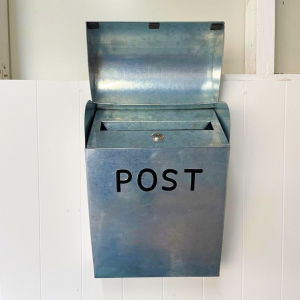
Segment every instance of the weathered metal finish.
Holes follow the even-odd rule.
[[[92,243],[94,261],[95,277],[117,277],[218,276],[220,263],[223,230],[227,169],[229,151],[228,147],[179,148],[125,149],[86,149],[89,203]],[[140,190],[137,184],[137,175],[143,168],[150,168],[156,172],[158,179],[157,185],[153,191],[147,192]],[[116,173],[117,169],[128,169],[132,174],[132,179],[130,183],[122,185],[121,193],[116,191]],[[167,169],[177,170],[178,174],[171,177],[177,181],[177,188],[172,191],[163,191],[161,186],[170,186],[169,182],[163,181],[162,174]],[[190,191],[191,175],[183,171],[189,169],[203,169],[203,174],[196,174],[196,184],[195,191]],[[152,186],[152,176],[143,175],[144,186]]]
[[[219,30],[213,30],[211,22],[161,22],[158,29],[149,29],[149,23],[144,22],[136,23],[100,22],[97,29],[87,29],[90,81],[93,101],[97,103],[119,105],[167,105],[213,104],[218,101],[224,40],[224,27],[222,22]]]
[[[197,110],[103,110],[99,110],[96,112],[92,128],[89,137],[87,148],[151,148],[155,147],[168,148],[177,146],[180,147],[202,147],[206,146],[217,147],[223,146],[229,144],[213,108],[208,110],[199,109]],[[159,144],[153,143],[152,134],[158,130],[165,136],[164,140]],[[213,130],[205,130],[210,124]],[[104,124],[106,130],[101,130]]]
[[[102,278],[110,277],[197,276],[219,276],[229,153],[230,117],[227,105],[218,101],[221,71],[224,31],[223,23],[106,23],[90,23],[87,30],[90,78],[92,101],[88,103],[85,116],[86,162],[91,233],[95,276]]]
[[[218,102],[214,109],[217,116],[224,131],[224,132],[229,142],[230,140],[230,116],[229,109],[227,104],[223,102]]]

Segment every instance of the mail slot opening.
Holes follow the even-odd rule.
[[[198,121],[200,122],[190,121],[192,122],[186,121],[182,122],[174,121],[162,121],[158,122],[152,121],[145,122],[137,121],[104,121],[106,122],[101,122],[100,131],[153,131],[162,130],[166,131],[179,130],[214,130],[211,122],[204,122]]]

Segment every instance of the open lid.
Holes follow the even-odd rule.
[[[157,23],[135,22],[87,22],[87,37],[90,81],[92,97],[92,101],[100,104],[112,106],[151,105],[159,105],[163,106],[170,105],[177,107],[196,105],[213,106],[218,100],[221,75],[223,49],[224,43],[224,22],[165,22]]]

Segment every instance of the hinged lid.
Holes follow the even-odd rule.
[[[158,23],[132,22],[128,23],[112,22],[87,22],[87,35],[90,81],[92,97],[92,101],[100,104],[117,106],[122,105],[171,105],[177,107],[196,105],[212,106],[218,102],[224,41],[224,23],[198,22],[164,22]]]

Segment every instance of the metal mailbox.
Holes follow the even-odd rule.
[[[230,124],[229,110],[226,104],[218,101],[224,40],[224,23],[198,22],[129,23],[107,22],[87,22],[87,38],[90,82],[92,99],[87,105],[85,115],[86,155],[87,180],[92,247],[95,277],[100,278],[129,277],[153,277],[218,276],[220,267],[229,152]]]

